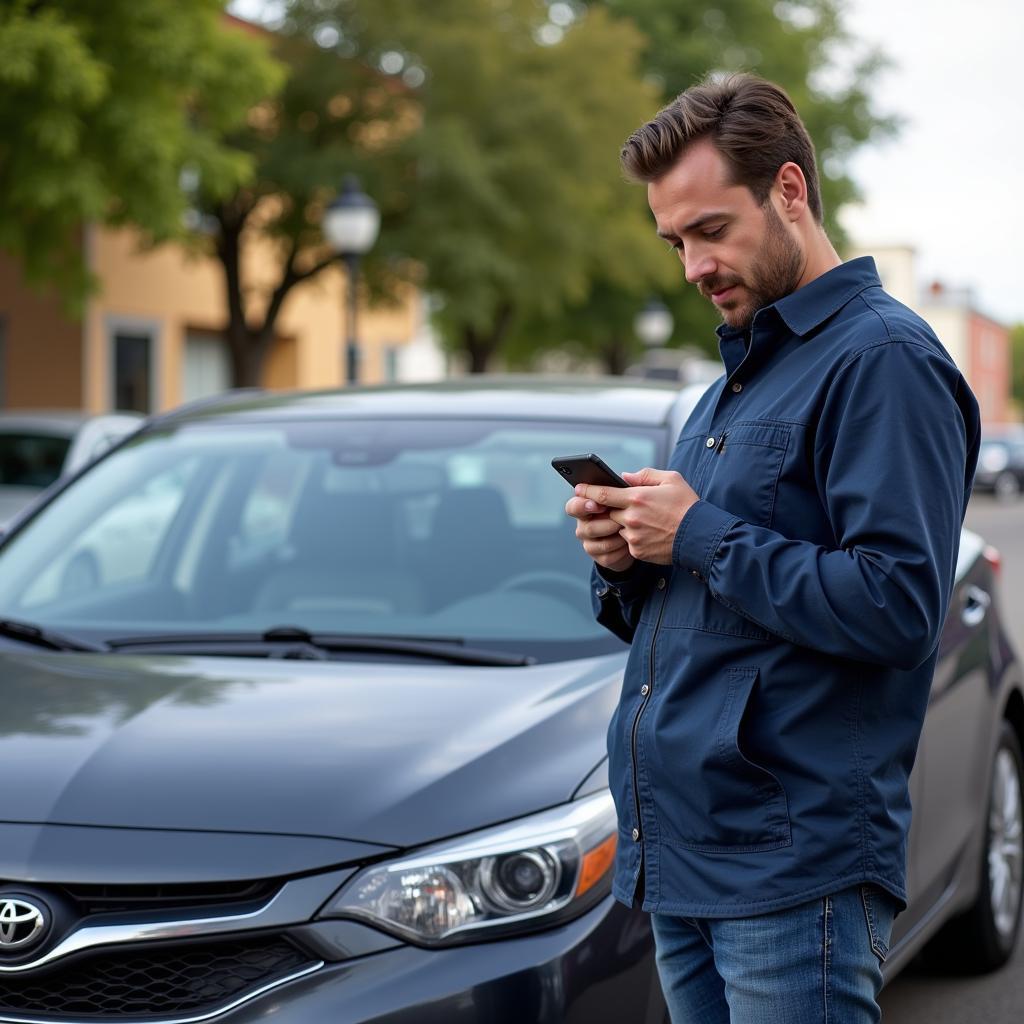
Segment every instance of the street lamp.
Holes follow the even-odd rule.
[[[652,297],[636,315],[634,322],[634,330],[647,349],[659,348],[670,338],[674,327],[674,320],[668,308],[656,298]]]
[[[351,174],[345,177],[341,191],[327,207],[322,220],[322,231],[329,244],[346,262],[348,277],[347,332],[344,365],[346,382],[355,384],[359,378],[360,353],[356,325],[357,283],[360,257],[371,249],[379,233],[380,213],[374,201],[361,190],[358,178]]]

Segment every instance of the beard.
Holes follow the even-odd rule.
[[[740,285],[745,293],[716,307],[726,325],[735,329],[748,330],[757,311],[795,291],[800,279],[804,256],[798,244],[787,232],[773,206],[769,203],[765,205],[766,227],[765,236],[754,258],[748,282],[738,278],[712,277],[703,279],[698,286],[701,294],[710,299],[711,294],[734,285]]]

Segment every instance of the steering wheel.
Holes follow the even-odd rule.
[[[521,589],[537,591],[564,599],[567,592],[571,590],[571,603],[576,606],[581,597],[589,599],[590,585],[573,574],[556,570],[530,570],[515,574],[502,582],[496,589],[499,592],[508,590]]]

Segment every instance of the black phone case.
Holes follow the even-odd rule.
[[[579,483],[617,487],[629,487],[627,483],[613,471],[595,454],[590,453],[581,455],[562,457],[552,459],[552,466],[570,485],[574,486]]]

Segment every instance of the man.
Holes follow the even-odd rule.
[[[926,323],[883,291],[870,257],[842,263],[825,234],[813,146],[783,90],[751,75],[704,82],[686,91],[626,141],[621,161],[632,179],[645,182],[658,233],[678,254],[686,277],[722,314],[717,336],[726,374],[708,389],[682,431],[667,471],[646,468],[626,476],[628,490],[579,485],[566,508],[594,565],[594,604],[598,621],[632,645],[621,699],[609,729],[609,771],[620,823],[613,894],[651,913],[661,979],[674,1023],[737,1024],[874,1021],[893,917],[905,906],[905,855],[911,808],[907,785],[923,721],[979,446],[979,408],[963,377]]]

